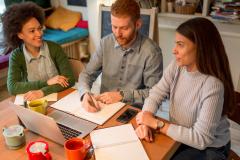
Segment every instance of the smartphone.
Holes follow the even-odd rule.
[[[131,109],[129,108],[121,114],[117,119],[117,121],[121,122],[122,123],[127,123],[139,112],[137,110]]]

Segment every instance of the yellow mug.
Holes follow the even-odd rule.
[[[48,103],[47,100],[41,99],[43,100],[35,100],[31,101],[28,105],[28,108],[32,110],[42,114],[46,114],[47,107]]]

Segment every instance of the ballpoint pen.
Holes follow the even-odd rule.
[[[87,93],[90,98],[90,101],[88,101],[92,107],[93,106],[98,112],[99,110],[99,108],[97,108],[92,97],[90,93]]]

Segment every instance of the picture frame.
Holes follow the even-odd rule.
[[[70,5],[76,6],[87,7],[87,0],[67,0],[67,4]]]

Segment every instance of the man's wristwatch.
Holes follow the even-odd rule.
[[[157,120],[157,129],[160,129],[164,127],[165,123],[163,121],[159,120]]]

